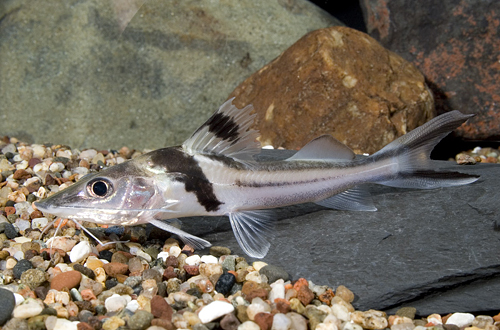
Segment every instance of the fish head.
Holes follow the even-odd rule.
[[[84,177],[74,184],[39,202],[35,202],[35,206],[43,212],[55,215],[60,217],[80,220],[103,224],[116,225],[129,225],[144,222],[151,210],[160,198],[153,178],[144,173],[132,162],[127,162],[115,166],[95,174]]]

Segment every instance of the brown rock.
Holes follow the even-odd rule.
[[[243,305],[238,305],[236,308],[236,315],[238,319],[241,323],[243,323],[249,320],[249,318],[247,312],[247,306]]]
[[[94,328],[89,324],[85,322],[79,322],[77,325],[77,330],[94,330]]]
[[[328,305],[330,305],[330,303],[332,299],[335,295],[331,289],[327,289],[325,292],[319,295],[318,299],[322,302]]]
[[[151,321],[151,325],[154,326],[158,326],[163,328],[167,330],[172,330],[176,329],[174,325],[173,325],[171,321],[164,319],[154,319]]]
[[[178,261],[177,257],[173,256],[168,256],[165,262],[165,266],[169,267],[170,266],[174,268],[178,266]]]
[[[289,302],[285,299],[280,298],[276,298],[275,300],[276,308],[279,312],[280,313],[287,314],[285,313],[291,312],[290,302]]]
[[[33,168],[36,164],[41,163],[41,160],[37,158],[31,158],[28,162],[28,166],[31,168]]]
[[[272,324],[273,320],[273,314],[263,312],[255,315],[254,320],[254,322],[258,324],[261,329],[262,330],[267,330],[271,329]]]
[[[395,139],[422,124],[434,116],[434,104],[433,97],[425,82],[424,76],[412,65],[399,56],[382,47],[379,43],[364,33],[345,27],[331,27],[311,32],[299,40],[273,61],[247,79],[231,93],[230,97],[236,97],[235,106],[242,107],[248,104],[253,104],[257,116],[253,127],[259,129],[262,135],[260,140],[263,144],[290,149],[299,149],[314,138],[324,134],[330,134],[353,149],[357,153],[365,152],[373,153]]]
[[[16,211],[15,207],[11,206],[6,206],[5,208],[5,212],[7,216],[13,214],[17,213],[16,212]]]
[[[168,280],[172,278],[176,278],[177,276],[177,274],[175,272],[173,267],[172,266],[168,266],[165,270],[163,274],[163,278],[166,280]]]
[[[159,318],[164,319],[170,321],[172,320],[173,310],[171,306],[169,305],[163,297],[156,295],[152,298],[151,303],[151,312],[154,316],[155,318]]]
[[[128,260],[134,257],[134,256],[129,253],[123,251],[120,251],[116,252],[112,255],[111,262],[128,263]]]
[[[304,285],[305,286],[301,286],[297,293],[297,297],[305,307],[306,306],[314,299],[314,293],[310,290],[308,286]]]
[[[52,280],[51,285],[51,289],[54,289],[60,291],[64,288],[71,289],[76,287],[80,282],[82,278],[82,276],[80,272],[76,271],[72,270],[74,271],[69,271],[61,273],[55,276]]]
[[[32,175],[25,170],[23,169],[19,169],[14,172],[13,177],[16,180],[27,179],[32,177]]]
[[[262,284],[257,283],[253,281],[246,281],[243,285],[243,286],[241,290],[246,300],[249,301],[256,297],[262,298],[263,300],[267,299],[270,289],[270,287]]]
[[[115,262],[111,262],[107,264],[102,265],[105,271],[109,276],[116,277],[117,274],[123,275],[127,273],[128,269],[128,265],[123,263]]]
[[[184,269],[189,275],[194,276],[198,275],[200,274],[199,269],[199,267],[195,265],[184,265],[183,267]]]
[[[30,219],[33,219],[43,217],[43,213],[41,211],[37,210],[33,211],[30,215]]]
[[[228,313],[230,314],[226,314],[221,320],[220,323],[220,327],[224,330],[237,330],[238,326],[241,324],[237,317],[236,317],[234,313]]]

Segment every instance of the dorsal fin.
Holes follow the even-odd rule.
[[[293,156],[286,160],[317,160],[321,159],[338,160],[344,161],[349,160],[353,160],[355,156],[354,152],[348,147],[339,141],[334,138],[330,135],[323,135],[314,139],[307,144]]]
[[[217,154],[227,156],[237,160],[246,161],[253,161],[252,155],[259,153],[261,149],[260,144],[257,140],[259,134],[257,130],[248,130],[252,123],[256,114],[249,115],[253,109],[253,105],[248,105],[242,109],[239,109],[231,103],[235,98],[232,98],[227,101],[200,127],[194,132],[192,136],[183,143],[183,149],[192,155],[197,154]]]

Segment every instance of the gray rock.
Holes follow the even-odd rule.
[[[15,318],[11,318],[2,328],[2,330],[29,330],[28,321],[24,319]]]
[[[125,145],[134,148],[157,148],[182,142],[217,108],[240,82],[270,61],[309,31],[341,23],[306,0],[285,1],[247,0],[228,2],[222,7],[218,2],[206,0],[175,1],[171,0],[127,1],[128,7],[122,7],[121,2],[93,0],[74,2],[20,0],[16,1],[4,1],[0,7],[0,56],[2,63],[0,70],[0,131],[5,135],[15,136],[29,142],[48,142],[68,144],[74,147],[119,148]],[[127,26],[129,12],[133,13],[140,8]],[[36,124],[29,125],[30,118],[37,118]]]
[[[37,269],[28,269],[22,273],[20,277],[21,283],[28,285],[32,290],[40,286],[46,281],[45,272],[41,270]]]
[[[479,164],[471,166],[458,166],[451,162],[436,161],[436,167],[480,175],[482,179],[470,185],[432,190],[407,190],[376,185],[370,186],[377,212],[355,212],[330,210],[311,204],[305,204],[276,210],[277,221],[270,251],[263,261],[281,267],[288,272],[293,280],[303,277],[319,285],[334,287],[342,284],[354,292],[356,297],[353,303],[360,310],[376,309],[396,312],[401,306],[414,306],[420,316],[435,313],[443,314],[459,311],[499,311],[500,299],[490,293],[500,290],[500,264],[496,253],[500,248],[500,203],[500,166],[493,164]],[[244,255],[233,235],[229,221],[222,218],[183,218],[183,230],[206,239],[215,245],[229,246],[234,254]],[[262,159],[286,158],[291,152],[265,151]]]
[[[269,283],[273,283],[277,280],[279,279],[283,279],[284,281],[288,281],[289,277],[288,273],[282,268],[277,266],[271,265],[268,264],[260,269],[259,273],[263,275],[266,275],[269,281]]]
[[[132,330],[143,330],[150,326],[152,319],[153,321],[154,315],[149,312],[142,310],[138,310],[135,314],[131,316],[128,322],[128,327]]]
[[[2,308],[0,308],[0,326],[3,326],[10,318],[15,306],[15,299],[14,295],[11,291],[1,288],[0,289],[0,300],[2,303]]]
[[[15,266],[14,265],[13,272],[14,278],[19,279],[21,279],[21,277],[27,270],[32,269],[33,269],[33,265],[32,264],[29,260],[25,259],[20,259],[22,260],[19,260]]]

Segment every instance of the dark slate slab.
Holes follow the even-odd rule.
[[[500,165],[482,164],[471,166],[459,166],[451,162],[435,162],[439,168],[481,175],[481,179],[472,185],[432,190],[407,190],[376,185],[370,186],[378,212],[354,212],[331,210],[312,204],[305,204],[276,210],[276,230],[271,249],[263,261],[273,265],[280,266],[288,272],[293,280],[303,277],[317,284],[335,287],[343,283],[356,294],[355,307],[362,310],[375,309],[392,311],[402,306],[415,306],[419,315],[427,315],[431,313],[499,311],[500,299],[492,293],[500,291],[500,216],[500,192]],[[235,253],[244,255],[236,242],[227,217],[201,218],[183,218],[183,229],[208,240],[215,245],[229,246]],[[273,152],[268,154],[284,156],[288,152]]]

